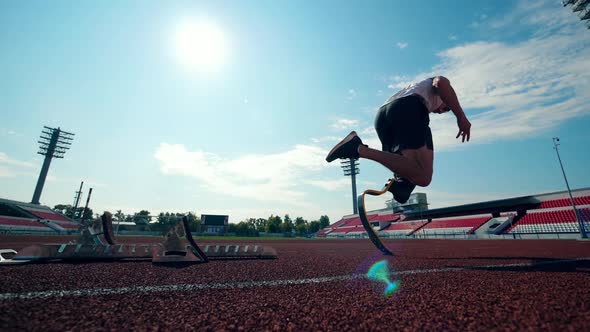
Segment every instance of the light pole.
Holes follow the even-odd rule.
[[[357,159],[349,158],[351,159],[346,159],[341,161],[341,166],[343,170],[345,176],[351,176],[352,195],[353,201],[353,213],[358,215],[358,208],[356,188],[356,174],[359,174],[359,163]]]
[[[62,130],[58,127],[57,129],[44,126],[39,142],[40,146],[38,154],[45,156],[44,162],[42,166],[35,190],[31,203],[34,204],[40,204],[40,198],[48,172],[52,158],[56,158],[60,159],[63,158],[65,153],[70,147],[74,134]]]
[[[580,229],[580,233],[582,238],[587,238],[587,235],[585,229],[584,224],[575,205],[575,201],[574,201],[564,169],[559,153],[558,149],[559,143],[559,137],[553,137],[553,140],[554,148],[556,152],[560,165],[562,172],[566,185],[571,202],[574,211],[575,217]]]
[[[80,187],[79,191],[74,192],[76,193],[74,201],[73,210],[73,215],[72,217],[75,221],[77,212],[77,210],[80,198],[82,194],[83,180],[80,185]]]

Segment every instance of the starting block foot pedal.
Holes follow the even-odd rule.
[[[205,262],[195,255],[187,246],[186,250],[173,250],[167,251],[164,247],[160,252],[155,252],[152,258],[152,263],[158,265],[158,264],[163,265],[175,265],[177,264],[181,265],[186,264],[191,264],[201,262]]]
[[[17,251],[16,251],[12,249],[0,249],[0,265],[10,265],[23,264],[29,262],[26,260],[16,260],[9,258],[4,257],[5,254],[13,255],[11,256],[13,257],[17,255]]]

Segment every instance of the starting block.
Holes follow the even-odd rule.
[[[96,221],[82,227],[80,236],[76,241],[60,244],[46,244],[32,245],[24,248],[18,252],[10,249],[0,249],[0,264],[20,264],[36,262],[65,261],[101,261],[131,259],[151,259],[154,264],[205,263],[212,259],[273,259],[277,257],[276,251],[270,247],[258,245],[206,245],[204,251],[199,247],[193,238],[189,228],[188,218],[186,216],[166,233],[164,243],[137,244],[117,243],[113,231],[111,213],[106,213],[101,216],[100,222]],[[1,253],[16,254],[10,259],[5,259]]]
[[[381,191],[370,189],[364,191],[363,194],[359,195],[357,199],[359,214],[362,224],[368,235],[371,241],[383,254],[393,256],[393,253],[384,245],[382,241],[369,222],[366,214],[365,201],[365,195],[379,196],[387,192],[394,182],[394,179],[391,179],[384,187]]]
[[[0,249],[0,264],[7,264],[5,265],[12,264],[22,264],[22,261],[6,258],[2,255],[5,254],[10,254],[15,255],[18,253],[14,250],[10,249]]]

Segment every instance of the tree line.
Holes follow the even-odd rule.
[[[272,214],[267,218],[247,218],[237,223],[230,223],[226,232],[235,234],[239,236],[259,236],[260,233],[272,233],[293,234],[297,236],[302,236],[315,233],[329,225],[330,221],[328,215],[323,215],[317,220],[308,221],[301,217],[297,217],[293,219],[287,214],[282,217]],[[156,216],[152,216],[148,210],[142,210],[131,215],[125,214],[119,209],[113,214],[114,220],[122,222],[133,222],[136,226],[131,227],[123,225],[119,226],[119,230],[127,230],[154,231],[164,233],[168,231],[170,227],[180,221],[185,216],[187,216],[191,232],[201,232],[201,222],[200,217],[191,212],[186,213],[166,212],[162,212]],[[89,207],[84,213],[84,207],[75,209],[71,205],[65,204],[58,204],[52,209],[74,220],[91,220],[93,217],[93,211]],[[97,213],[95,219],[100,217]]]
[[[327,227],[330,223],[328,215],[322,215],[319,219],[309,222],[301,217],[297,217],[293,219],[287,214],[282,218],[277,215],[271,215],[268,219],[260,218],[248,218],[236,224],[230,224],[228,232],[241,236],[258,236],[259,233],[273,233],[294,234],[298,236],[304,236],[308,234],[312,234],[317,232],[321,229]]]

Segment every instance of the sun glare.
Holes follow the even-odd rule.
[[[183,65],[192,70],[205,71],[217,68],[224,63],[226,52],[226,47],[222,30],[214,23],[202,21],[191,21],[180,25],[176,31],[175,42],[175,49],[177,58]]]

